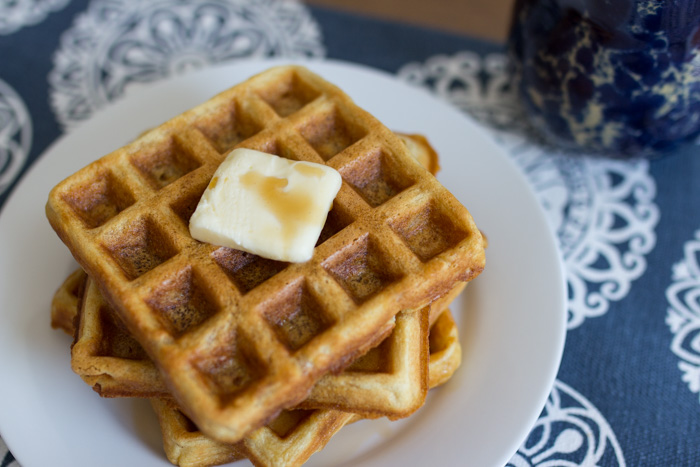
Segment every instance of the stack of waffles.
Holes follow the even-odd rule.
[[[82,268],[69,277],[56,294],[52,308],[52,324],[76,336],[72,351],[72,369],[104,397],[149,397],[161,423],[167,459],[178,465],[215,465],[247,457],[255,465],[300,465],[346,424],[361,418],[405,418],[423,405],[428,389],[446,382],[459,364],[460,353],[456,327],[447,306],[484,267],[484,241],[467,210],[429,172],[437,169],[436,157],[424,138],[395,135],[336,87],[301,66],[284,66],[265,71],[165,123],[68,177],[51,191],[47,205],[48,220]],[[309,262],[289,264],[197,241],[189,235],[188,221],[218,166],[230,150],[241,146],[291,159],[325,164],[340,172],[343,182]]]

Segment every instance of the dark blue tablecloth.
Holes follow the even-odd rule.
[[[133,83],[159,80],[191,68],[251,56],[310,56],[334,58],[371,65],[428,88],[481,121],[527,176],[557,234],[569,286],[567,341],[561,368],[539,421],[509,464],[513,465],[700,466],[700,159],[697,145],[687,145],[661,160],[620,161],[562,154],[529,138],[510,86],[503,45],[307,6],[294,2],[239,0],[182,1],[90,0],[20,0],[0,3],[0,207],[22,175],[52,142],[119,97]],[[0,467],[18,465],[0,439]]]

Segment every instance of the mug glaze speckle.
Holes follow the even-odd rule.
[[[522,103],[534,127],[542,132],[547,139],[561,146],[623,157],[643,156],[661,153],[700,134],[700,2],[685,0],[666,1],[646,0],[516,0],[509,42],[517,84]]]

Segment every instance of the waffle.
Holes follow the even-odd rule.
[[[362,414],[367,417],[388,416],[392,418],[405,417],[421,406],[427,387],[427,362],[423,355],[427,352],[427,341],[422,343],[425,323],[417,315],[403,318],[401,327],[378,347],[373,348],[342,373],[324,376],[314,387],[309,396],[300,406],[311,408],[333,408]],[[86,295],[79,332],[72,350],[72,366],[74,371],[103,397],[169,397],[168,393],[155,368],[139,346],[129,334],[93,284]],[[69,324],[62,328],[72,335],[79,297],[77,285],[83,284],[86,277],[83,271],[75,271],[57,291],[52,308],[52,319],[63,319]],[[397,134],[408,146],[411,154],[433,174],[438,168],[437,155],[424,136]],[[430,325],[463,288],[461,286],[454,289],[450,294],[431,306]]]
[[[391,418],[399,418],[407,416],[421,406],[427,390],[427,335],[426,324],[419,314],[405,316],[389,338],[357,360],[343,373],[325,375],[314,387],[309,396],[300,406],[308,408],[332,408],[362,414],[367,417],[387,416]],[[86,292],[77,335],[72,350],[72,369],[102,397],[170,397],[154,367],[141,348],[128,333],[105,301],[93,283]],[[87,274],[76,270],[56,292],[52,309],[52,319],[64,319],[69,325],[62,327],[71,335],[79,301],[83,293],[76,285],[83,285]],[[437,155],[425,138],[420,135],[396,134],[409,146],[410,153],[433,173],[438,168]],[[430,325],[435,319],[464,288],[460,285],[447,295],[430,306]]]
[[[462,351],[459,339],[459,331],[451,313],[448,309],[440,314],[430,328],[429,345],[429,377],[428,382],[429,388],[433,388],[443,385],[450,379],[461,363]]]
[[[68,334],[79,336],[73,348],[73,364],[85,381],[103,395],[116,396],[152,396],[151,402],[159,418],[166,456],[174,464],[184,466],[217,465],[248,457],[257,465],[300,465],[312,454],[323,447],[340,428],[351,421],[360,419],[361,415],[330,409],[297,409],[284,411],[274,421],[250,434],[242,441],[233,445],[217,442],[202,434],[169,397],[154,367],[115,318],[94,284],[81,269],[70,275],[59,288],[52,303],[52,320],[69,324],[60,327]],[[421,326],[431,321],[429,344],[429,387],[433,388],[446,382],[461,363],[461,351],[455,323],[445,306],[463,287],[458,287],[451,294],[432,306],[429,313],[425,310],[411,314]],[[375,363],[385,359],[380,355],[366,355],[353,364],[355,371],[378,371],[382,368]],[[416,324],[399,314],[396,328],[400,334]],[[80,328],[76,334],[72,326],[76,321]],[[79,301],[86,312],[78,314]],[[142,371],[145,364],[151,365],[149,371]],[[81,288],[77,287],[87,279],[87,285]],[[375,383],[371,389],[382,391]],[[77,351],[79,363],[74,361]],[[89,324],[94,319],[96,326]]]
[[[73,323],[78,311],[78,303],[82,296],[84,284],[87,277],[82,269],[76,269],[61,285],[54,295],[51,307],[51,326],[55,329],[63,329],[68,335],[73,335],[75,328]],[[418,134],[407,134],[396,132],[396,134],[406,145],[411,155],[425,168],[432,174],[436,175],[440,168],[438,155],[425,136]],[[487,238],[482,234],[485,242]]]
[[[222,442],[234,443],[281,411],[302,401],[316,381],[326,372],[346,365],[399,310],[418,309],[479,274],[485,265],[481,235],[467,210],[412,157],[401,140],[334,86],[300,66],[272,68],[169,121],[75,173],[51,190],[45,212],[52,226],[159,369],[167,387],[185,413],[208,435]],[[195,241],[188,233],[188,219],[226,151],[233,147],[247,147],[293,159],[324,163],[340,171],[344,181],[311,261],[290,265]]]
[[[77,317],[74,321],[77,327],[71,353],[71,366],[74,372],[103,397],[170,397],[159,372],[142,347],[126,329],[114,311],[106,302],[92,279],[87,278],[79,313],[75,310]]]
[[[74,321],[76,317],[80,300],[82,299],[85,283],[87,276],[81,269],[77,269],[67,277],[57,290],[52,299],[51,308],[51,327],[54,329],[61,329],[71,336],[74,334],[75,328]]]
[[[132,337],[112,308],[107,304],[95,283],[81,270],[72,274],[56,292],[56,297],[63,297],[71,293],[66,289],[75,280],[84,279],[83,294],[70,303],[74,305],[71,309],[64,300],[54,299],[56,306],[52,308],[52,319],[57,319],[69,324],[64,330],[75,337],[71,350],[71,365],[74,372],[103,397],[170,397],[168,390],[164,384],[157,369],[138,342]],[[383,341],[394,329],[393,319],[377,335],[377,340]],[[407,355],[421,352],[412,350],[408,346],[419,348],[420,339],[427,338],[427,329],[424,336],[420,336],[417,342],[405,342]],[[420,320],[411,315],[399,329]],[[370,341],[369,345],[373,347],[378,343]],[[365,353],[366,349],[362,348],[360,352]]]
[[[174,464],[184,467],[203,467],[230,462],[247,457],[257,466],[297,466],[303,464],[315,452],[321,449],[342,426],[361,419],[360,415],[329,409],[283,411],[273,422],[255,431],[243,441],[232,445],[213,440],[197,430],[196,426],[177,407],[171,400],[151,399],[152,405],[158,417],[162,431],[164,450],[168,459]],[[461,352],[456,325],[449,311],[441,313],[431,328],[431,336],[429,374],[430,388],[436,387],[446,382],[461,362]]]
[[[177,407],[172,400],[153,398],[151,404],[158,417],[162,432],[164,452],[171,463],[183,467],[191,467],[217,465],[246,458],[250,459],[253,464],[259,466],[300,466],[315,452],[323,448],[333,435],[356,416],[352,414],[334,410],[285,410],[268,425],[256,430],[242,441],[235,444],[227,444],[216,441],[202,434],[190,420]]]
[[[318,381],[305,400],[300,403],[298,407],[307,408],[331,408],[360,414],[366,418],[374,418],[386,416],[391,419],[405,418],[422,406],[428,389],[428,379],[427,356],[429,352],[428,329],[464,288],[464,284],[460,284],[449,293],[426,309],[412,313],[401,312],[396,317],[396,325],[391,335],[354,362],[340,374],[327,374]]]
[[[301,408],[331,408],[363,414],[367,417],[387,416],[391,418],[403,418],[422,406],[427,388],[428,327],[436,318],[464,288],[460,285],[443,298],[420,311],[399,313],[390,335],[341,372],[324,376],[313,388],[308,399],[299,404]],[[72,273],[55,294],[52,318],[71,324],[63,330],[76,337],[71,352],[71,368],[102,397],[170,397],[156,368],[140,346],[127,331],[112,309],[104,300],[94,282],[81,271]],[[84,294],[75,296],[74,283],[84,283]],[[69,295],[72,308],[57,298]],[[72,325],[77,323],[78,329],[74,332]],[[81,306],[78,314],[78,302]]]
[[[418,134],[408,134],[396,132],[396,135],[402,140],[413,157],[425,168],[435,176],[440,169],[439,160],[437,153],[424,135]]]

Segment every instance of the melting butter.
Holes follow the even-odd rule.
[[[250,252],[268,258],[282,261],[299,262],[307,261],[313,254],[313,249],[322,229],[329,211],[342,183],[340,175],[336,170],[321,164],[293,161],[276,156],[248,149],[236,149],[230,153],[215,173],[190,220],[190,233],[197,240]]]

